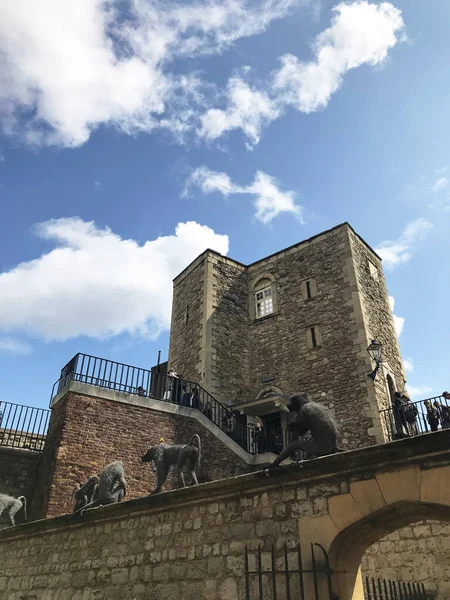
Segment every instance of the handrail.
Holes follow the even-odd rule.
[[[427,399],[411,402],[405,404],[400,402],[380,411],[381,418],[388,436],[388,442],[406,437],[425,434],[443,429],[450,428],[450,402],[442,396],[436,396]]]
[[[262,433],[247,425],[239,422],[232,410],[218,401],[198,383],[126,364],[78,352],[62,369],[60,378],[53,384],[50,406],[54,397],[71,381],[92,385],[130,394],[135,394],[197,409],[246,451],[252,454],[272,451],[280,453],[286,442],[288,433],[280,428],[266,427]]]
[[[0,402],[0,446],[28,449],[39,452],[43,450],[46,438],[50,415],[49,409],[31,407],[4,401]]]

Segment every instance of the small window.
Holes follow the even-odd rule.
[[[186,307],[185,322],[186,326],[188,324],[189,320],[189,310],[190,308],[189,303]]]
[[[322,345],[320,332],[318,326],[314,326],[310,328],[308,328],[306,334],[307,344],[308,348],[313,349],[318,347]]]
[[[313,298],[317,295],[317,291],[315,279],[312,278],[302,282],[301,287],[302,297],[304,300],[308,300]]]
[[[256,317],[259,318],[273,313],[273,307],[272,288],[268,287],[263,289],[259,290],[255,293],[255,299]]]
[[[379,276],[379,271],[375,264],[373,264],[369,259],[369,268],[370,274],[374,280],[378,280]]]

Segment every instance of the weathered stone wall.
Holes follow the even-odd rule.
[[[204,275],[205,267],[205,255],[201,255],[192,265],[175,279],[173,290],[173,298],[170,337],[169,366],[182,375],[185,380],[201,383],[202,379],[201,358],[202,338],[203,334],[205,279]]]
[[[30,510],[32,503],[33,494],[37,476],[40,458],[40,453],[22,449],[3,447],[0,446],[0,493],[7,494],[16,497],[23,495],[27,498],[28,508]],[[6,527],[8,523],[6,511],[0,518],[0,529]],[[22,510],[16,517],[16,522],[22,522],[23,518]]]
[[[142,463],[141,458],[151,445],[158,444],[161,437],[168,443],[187,443],[195,432],[201,437],[204,460],[201,461],[200,480],[207,481],[228,477],[250,471],[251,467],[195,418],[126,403],[127,395],[102,390],[91,386],[82,386],[88,393],[67,392],[53,407],[49,434],[48,451],[43,457],[41,469],[42,477],[38,486],[37,497],[42,510],[38,516],[56,516],[72,510],[71,494],[75,486],[98,472],[112,460],[123,460],[126,476],[129,489],[126,497],[133,498],[147,494],[155,488],[155,478],[150,463]],[[88,394],[110,393],[112,397],[124,398],[122,403]],[[181,408],[169,405],[168,409],[194,413],[193,409]],[[130,402],[134,400],[151,403],[150,399],[136,397],[129,397]],[[170,490],[176,483],[170,477],[165,488]]]
[[[397,442],[397,452],[392,445],[376,446],[312,461],[304,470],[292,465],[273,477],[251,474],[112,505],[91,511],[78,520],[69,515],[30,524],[0,532],[0,597],[4,600],[22,600],[25,594],[44,600],[135,600],[244,600],[244,558],[246,544],[250,554],[250,568],[255,568],[255,550],[262,548],[262,567],[269,567],[269,550],[275,546],[278,567],[282,564],[283,544],[292,551],[299,539],[302,547],[304,569],[311,568],[310,543],[317,541],[328,549],[332,568],[340,567],[332,549],[333,541],[340,540],[336,556],[342,560],[340,550],[356,547],[355,553],[400,522],[404,524],[418,521],[418,516],[450,519],[450,508],[444,484],[450,476],[448,443],[450,431],[429,438],[415,438]],[[447,571],[442,569],[440,580],[448,582]],[[433,491],[427,487],[426,481],[435,483]],[[292,587],[292,598],[297,597],[297,590]],[[387,501],[383,511],[376,508]]]
[[[397,390],[404,391],[405,375],[391,308],[381,261],[362,241],[353,231],[349,229],[350,237],[359,293],[365,320],[367,324],[367,335],[369,340],[374,339],[383,344],[383,367],[375,380],[376,392],[378,403],[380,409],[390,407],[391,403],[385,378],[389,370]],[[371,273],[371,263],[373,274]]]
[[[175,368],[190,374],[197,359],[197,380],[219,400],[240,403],[256,399],[266,386],[265,381],[286,393],[303,389],[335,413],[341,427],[343,447],[354,448],[382,441],[384,437],[378,410],[387,403],[387,387],[381,372],[374,385],[367,377],[372,366],[366,350],[372,336],[380,339],[385,346],[386,361],[394,370],[396,379],[401,378],[402,366],[385,284],[379,261],[348,225],[344,224],[246,267],[237,262],[209,251],[200,257],[175,280],[170,359]],[[263,318],[254,320],[248,303],[254,303],[252,287],[263,275],[272,278],[276,312]],[[191,325],[184,323],[188,298],[200,297],[202,285],[204,304],[194,311],[190,309]],[[315,348],[308,347],[306,330],[311,327],[317,327],[317,337],[322,342]],[[306,298],[304,281],[314,279],[313,286],[317,293],[313,298]],[[373,278],[369,270],[369,254],[380,270],[378,281]]]
[[[439,600],[447,600],[450,596],[450,579],[449,575],[450,555],[450,525],[441,523],[437,521],[422,521],[401,529],[385,537],[368,548],[363,557],[362,566],[363,577],[388,578],[400,581],[412,581],[424,584],[426,590]]]
[[[235,403],[244,401],[249,398],[249,346],[248,323],[248,277],[246,268],[228,259],[217,256],[214,257],[212,295],[213,306],[212,321],[212,339],[211,392],[216,398],[224,403],[228,401]]]
[[[334,412],[341,428],[343,446],[351,448],[361,447],[373,442],[367,432],[372,425],[364,411],[354,409],[360,406],[366,392],[366,385],[358,369],[360,345],[354,343],[358,330],[352,299],[351,281],[347,261],[350,252],[346,226],[331,231],[297,247],[256,263],[249,268],[250,280],[255,280],[263,273],[271,273],[275,278],[279,313],[250,323],[250,363],[251,385],[255,396],[261,388],[260,378],[274,376],[274,383],[286,393],[306,389],[317,400]],[[306,329],[313,326],[319,327],[322,345],[316,348],[307,348]],[[309,300],[302,296],[302,281],[312,278],[316,281],[317,295]]]
[[[2,600],[19,600],[24,592],[35,593],[40,600],[194,600],[245,600],[244,569],[244,549],[247,544],[250,554],[250,568],[256,569],[255,551],[261,546],[263,550],[263,566],[269,567],[269,550],[274,544],[279,567],[282,563],[284,542],[292,549],[298,541],[298,517],[304,514],[321,513],[326,505],[326,496],[341,491],[339,482],[312,486],[292,485],[261,486],[259,480],[251,482],[248,490],[245,477],[242,484],[234,481],[217,482],[96,510],[87,515],[83,523],[77,526],[69,516],[29,525],[28,532],[17,530],[16,536],[0,539],[0,551],[3,557],[0,566],[0,593]],[[292,581],[292,598],[298,595],[298,580],[296,576]],[[256,598],[256,578],[252,577],[252,598]],[[292,567],[297,563],[297,552],[289,556]],[[310,558],[304,555],[305,569],[310,563]],[[280,600],[284,598],[280,588]]]

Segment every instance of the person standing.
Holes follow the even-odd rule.
[[[425,400],[424,403],[426,409],[427,419],[428,422],[430,426],[432,432],[437,431],[438,429],[439,422],[438,415],[436,408],[431,404],[430,400]]]

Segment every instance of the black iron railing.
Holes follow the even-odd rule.
[[[28,449],[41,452],[45,442],[50,416],[50,412],[48,409],[36,408],[3,401],[0,404],[0,445],[5,446]]]
[[[365,577],[365,600],[426,600],[430,597],[426,592],[423,583],[409,582],[401,582],[383,579],[377,579]]]
[[[450,428],[450,402],[441,396],[436,396],[428,399],[414,402],[404,403],[399,403],[381,411],[381,417],[388,435],[388,441],[400,439],[410,436],[419,435],[443,429]]]
[[[246,546],[244,559],[245,575],[245,600],[256,598],[263,600],[297,599],[302,600],[336,600],[336,596],[332,590],[332,572],[327,554],[324,548],[318,544],[311,544],[311,555],[305,559],[310,567],[306,568],[299,543],[293,548],[289,549],[285,543],[281,556],[277,556],[273,545],[270,552],[262,552],[260,548],[256,553],[250,554]],[[254,565],[250,565],[250,558]]]
[[[239,422],[238,418],[231,409],[223,405],[197,383],[149,370],[85,354],[79,353],[73,357],[62,370],[59,380],[53,385],[50,406],[54,397],[63,390],[71,380],[116,391],[165,401],[199,410],[211,421],[250,454],[260,454],[266,452],[280,453],[289,438],[288,432],[278,427],[267,426],[260,430]]]

